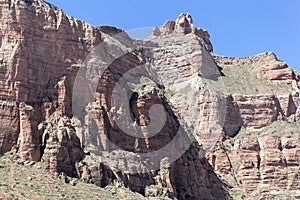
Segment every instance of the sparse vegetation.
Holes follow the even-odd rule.
[[[222,69],[222,73],[224,74],[220,80],[219,78],[218,82],[223,81],[226,93],[243,94],[247,95],[248,94],[275,94],[273,93],[280,94],[284,94],[288,92],[290,88],[286,85],[282,85],[278,84],[279,85],[269,84],[266,78],[257,78],[255,75],[254,71],[256,67],[257,66],[247,65],[224,65],[219,67],[223,68]]]
[[[250,130],[242,129],[241,130],[236,137],[235,137],[230,140],[243,139],[241,138],[253,137],[253,138],[258,136],[262,134],[267,134],[271,136],[278,136],[278,137],[291,135],[300,133],[300,125],[296,123],[284,121],[276,121],[271,124],[263,128],[263,129],[251,131]]]
[[[245,196],[246,195],[242,192],[244,191],[233,191],[235,192],[231,192],[230,194],[233,199],[234,200],[249,200],[249,198]]]
[[[137,92],[144,89],[146,86],[150,86],[151,85],[155,86],[155,84],[153,83],[141,83],[136,85],[135,85],[133,89],[132,90],[132,91]]]
[[[138,92],[144,90],[144,88],[150,86],[148,87],[153,86],[154,88],[157,84],[153,81],[150,79],[146,77],[141,77],[139,83],[135,84],[131,83],[130,85],[129,83],[129,86],[133,92]]]
[[[276,136],[286,136],[295,134],[299,134],[300,132],[300,125],[296,123],[292,122],[284,121],[277,121],[267,126],[261,131],[260,130],[260,134],[264,133],[268,133],[269,135]]]
[[[0,158],[0,199],[72,199],[93,199],[97,200],[118,199],[138,199],[145,199],[141,194],[135,193],[129,189],[124,187],[110,186],[106,188],[101,188],[93,184],[84,183],[84,181],[68,177],[69,183],[67,183],[45,170],[44,163],[38,162],[33,165],[25,165],[24,163],[16,161],[16,156],[13,152],[8,152]],[[151,199],[162,199],[161,197]]]
[[[164,94],[165,96],[168,100],[173,96],[174,96],[175,92],[169,89],[166,89]]]

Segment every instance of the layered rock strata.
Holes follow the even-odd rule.
[[[58,175],[62,173],[70,176],[77,177],[102,187],[109,185],[123,185],[146,196],[166,196],[182,199],[230,199],[240,193],[254,199],[266,199],[278,196],[289,198],[299,198],[299,138],[298,125],[300,117],[299,74],[272,53],[264,53],[252,57],[242,58],[227,57],[214,54],[208,31],[194,27],[190,14],[181,14],[176,21],[167,21],[163,26],[155,28],[152,35],[144,39],[132,39],[123,31],[115,27],[105,26],[96,27],[67,15],[60,9],[41,0],[0,0],[0,8],[0,115],[1,119],[0,136],[0,154],[15,149],[22,160],[43,161],[50,172]],[[152,153],[156,159],[144,159],[141,155]],[[162,152],[158,151],[169,144],[174,145]],[[179,133],[183,135],[173,144]],[[185,151],[179,151],[178,146],[182,147]]]

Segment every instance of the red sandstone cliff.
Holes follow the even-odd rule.
[[[95,27],[65,14],[58,8],[40,0],[25,1],[21,0],[2,1],[0,3],[0,103],[1,107],[0,154],[16,148],[21,160],[40,161],[45,162],[47,169],[54,174],[63,173],[83,179],[102,187],[113,184],[121,184],[150,197],[163,195],[185,199],[225,199],[238,198],[238,193],[254,199],[283,198],[299,198],[299,118],[299,74],[294,71],[272,53],[265,53],[245,58],[226,57],[213,54],[213,48],[207,31],[194,27],[190,14],[181,14],[176,21],[168,21],[161,27],[155,28],[152,36],[144,39],[132,39],[122,30],[110,26]],[[152,137],[134,137],[134,134],[149,135],[156,127],[159,131]],[[115,97],[114,90],[120,82],[125,89]],[[85,88],[85,79],[96,84]],[[128,105],[114,103],[125,101],[129,104],[129,113],[126,112]],[[148,160],[140,156],[148,153],[152,154]],[[161,127],[152,126],[162,121],[164,122]],[[104,66],[103,74],[99,74],[102,68],[92,66]],[[158,151],[169,144],[171,148]],[[162,106],[154,110],[156,103]],[[120,128],[120,118],[124,126]],[[122,120],[129,116],[129,121]],[[130,130],[131,135],[123,129]]]

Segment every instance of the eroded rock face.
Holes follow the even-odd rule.
[[[157,86],[154,82],[147,82],[137,88],[130,101],[132,116],[136,123],[141,126],[141,134],[145,135],[149,134],[150,130],[147,126],[152,120],[156,120],[162,118],[162,116],[153,114],[150,119],[148,110],[155,104],[163,105],[166,110],[166,121],[164,127],[154,136],[147,138],[135,139],[125,135],[123,131],[119,128],[113,118],[125,115],[119,111],[125,109],[121,107],[118,109],[108,109],[108,111],[102,107],[101,118],[94,118],[96,126],[100,126],[99,130],[107,130],[96,135],[99,146],[94,143],[90,146],[90,154],[82,162],[78,164],[78,170],[82,177],[88,181],[103,187],[109,184],[122,184],[136,191],[149,196],[164,194],[170,197],[176,197],[186,199],[190,198],[203,199],[229,198],[229,197],[224,187],[212,170],[210,166],[204,157],[203,150],[199,147],[188,148],[186,153],[182,152],[183,154],[177,161],[169,165],[164,164],[168,158],[161,158],[158,154],[155,160],[146,160],[139,155],[139,153],[155,152],[170,142],[176,133],[180,122],[172,111],[163,95],[163,90]],[[152,169],[155,162],[158,162],[159,167]],[[109,112],[119,112],[119,115],[115,115]],[[116,146],[124,150],[126,148],[127,152],[119,150]],[[99,105],[101,101],[95,110],[101,110]],[[94,114],[90,113],[89,118]],[[92,131],[92,125],[89,130]],[[105,106],[110,105],[106,103]]]
[[[292,128],[299,125],[292,123],[297,121],[298,117],[299,97],[298,79],[294,71],[281,61],[272,53],[264,53],[256,56],[244,58],[238,58],[213,56],[223,72],[225,84],[228,89],[231,103],[226,105],[231,107],[226,113],[226,119],[233,117],[233,120],[225,122],[225,129],[229,122],[235,129],[239,123],[241,129],[235,137],[224,139],[216,144],[207,155],[216,173],[220,175],[225,183],[231,187],[232,194],[236,195],[239,190],[238,188],[242,188],[244,193],[254,199],[266,199],[278,197],[287,198],[295,198],[299,192],[299,188],[291,185],[298,184],[297,173],[299,164],[287,164],[286,159],[290,156],[297,156],[298,147],[295,145],[288,150],[282,146],[282,141],[291,140],[298,141],[298,134],[297,128]],[[229,73],[238,68],[243,69],[248,72],[237,85],[232,79],[236,77]],[[236,87],[238,84],[243,90]],[[293,152],[291,155],[284,152]],[[277,122],[282,120],[290,122]]]
[[[74,127],[74,123],[75,119],[70,120],[67,116],[63,116],[58,113],[54,113],[46,121],[39,125],[41,130],[43,130],[42,141],[41,147],[43,155],[41,159],[45,164],[47,169],[52,173],[57,175],[63,172],[64,173],[69,176],[76,177],[75,164],[82,160],[84,158],[84,154],[79,139],[76,135],[76,131]]]
[[[278,80],[276,81],[289,80],[294,80],[292,79],[296,76],[295,75],[292,69],[288,67],[286,63],[282,62],[278,62],[278,63],[267,64],[262,66],[256,71],[258,79],[259,78],[261,77],[266,78],[271,81]]]
[[[275,123],[264,129],[258,132],[241,131],[240,136],[237,136],[237,139],[233,141],[226,140],[218,145],[209,156],[214,169],[224,180],[231,187],[242,187],[243,191],[251,196],[255,196],[263,199],[272,197],[272,188],[277,188],[279,194],[277,195],[286,193],[286,197],[293,198],[294,194],[285,192],[290,191],[299,192],[299,181],[298,177],[299,169],[299,146],[297,145],[299,142],[299,134],[297,130],[298,125],[290,124],[287,122],[275,122]],[[269,191],[265,189],[269,187]]]
[[[37,129],[37,119],[35,119],[36,114],[34,108],[31,106],[24,103],[21,103],[19,107],[20,113],[20,133],[18,139],[18,148],[19,154],[22,160],[25,161],[27,160],[32,161],[39,161],[40,159],[40,135]]]
[[[191,16],[189,13],[181,13],[175,21],[170,20],[166,22],[163,26],[159,27],[156,27],[153,31],[153,35],[156,36],[167,36],[171,34],[175,34],[186,35],[191,33],[196,35],[201,38],[201,41],[206,49],[206,50],[210,52],[213,51],[213,47],[210,41],[210,36],[208,32],[207,31],[200,28],[195,27]]]
[[[276,97],[272,95],[258,95],[252,96],[238,95],[234,95],[234,100],[238,106],[241,119],[243,122],[243,126],[247,128],[257,129],[260,128],[264,127],[269,124],[277,120],[282,119],[280,107],[279,106]]]
[[[75,19],[65,14],[58,8],[42,1],[24,1],[20,0],[8,1],[0,1],[1,12],[0,24],[0,53],[0,63],[1,69],[0,76],[1,82],[0,87],[1,105],[3,105],[3,109],[1,109],[1,123],[6,135],[2,135],[4,143],[1,148],[2,153],[8,150],[17,143],[19,132],[19,117],[18,107],[21,101],[35,108],[35,118],[36,122],[32,121],[30,123],[36,124],[46,119],[50,114],[54,112],[52,108],[59,100],[59,92],[52,92],[58,89],[53,87],[60,82],[52,83],[67,75],[69,87],[67,91],[66,95],[71,96],[69,92],[72,85],[72,80],[76,74],[77,65],[81,63],[92,46],[101,40],[101,35],[99,30],[87,23]],[[65,105],[66,112],[70,115],[70,105]]]
[[[204,144],[204,148],[208,148],[214,144],[217,140],[221,138],[224,133],[222,129],[224,122],[226,106],[226,97],[222,92],[223,86],[221,83],[217,89],[209,82],[217,79],[221,75],[218,67],[203,45],[200,37],[194,34],[187,35],[176,35],[176,37],[148,38],[143,40],[145,48],[144,56],[150,56],[149,63],[155,70],[156,76],[170,94],[168,98],[175,111],[184,121],[193,133],[196,138],[200,143]]]
[[[126,186],[149,197],[164,195],[174,198],[185,199],[230,199],[228,191],[238,191],[241,187],[244,193],[255,198],[273,198],[275,189],[295,191],[294,198],[299,192],[299,133],[295,130],[290,134],[284,131],[277,135],[278,130],[257,132],[268,125],[273,126],[279,119],[295,123],[300,122],[299,75],[281,61],[272,53],[265,53],[245,58],[236,58],[220,56],[213,54],[208,32],[194,26],[190,14],[182,14],[174,21],[167,21],[164,25],[153,30],[153,35],[145,39],[133,40],[124,31],[114,27],[104,26],[96,27],[66,15],[59,9],[52,5],[39,0],[26,1],[20,0],[5,1],[0,0],[0,107],[0,153],[4,153],[15,147],[22,159],[35,161],[42,160],[49,171],[55,174],[65,173],[70,176],[76,176],[102,187],[113,184]],[[156,151],[156,160],[146,160],[141,158],[140,153],[154,152],[172,141],[178,132],[179,128],[183,128],[183,144],[187,138],[193,142],[172,162],[168,164],[170,157],[163,157]],[[102,49],[89,56],[95,66],[106,66],[104,71],[91,67],[84,62],[87,56],[98,44],[102,45]],[[79,77],[97,84],[91,89],[77,83]],[[164,122],[157,133],[151,136],[151,122]],[[118,95],[114,97],[115,88],[121,81],[124,93],[117,91]],[[156,104],[162,105],[163,114],[153,108]],[[240,73],[245,73],[244,82],[235,83],[241,79]],[[117,122],[120,118],[125,127],[120,127]],[[155,164],[159,166],[153,170],[149,168]],[[171,146],[167,151],[174,151],[175,147]],[[131,135],[122,128],[129,128]],[[115,104],[124,101],[128,104]],[[140,133],[141,138],[133,136]],[[80,77],[81,70],[86,72]],[[78,104],[83,106],[76,110]],[[127,114],[130,120],[125,121]],[[221,181],[215,173],[221,176]]]

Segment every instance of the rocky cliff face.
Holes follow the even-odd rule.
[[[265,53],[256,56],[245,58],[235,58],[215,56],[216,61],[222,69],[225,77],[224,81],[232,102],[230,110],[236,110],[232,124],[242,124],[241,129],[235,137],[228,137],[211,149],[207,156],[216,173],[220,175],[222,180],[231,187],[234,195],[239,196],[239,188],[253,199],[282,199],[299,198],[299,189],[297,185],[299,168],[299,153],[296,145],[288,145],[294,142],[298,141],[299,133],[297,129],[299,128],[299,90],[298,88],[299,80],[294,71],[281,61],[272,53]],[[235,68],[240,68],[245,69],[246,73],[241,80],[235,79],[235,75],[231,74]],[[228,118],[232,113],[227,111]],[[237,76],[240,75],[237,69]]]
[[[88,24],[70,17],[66,15],[59,9],[50,4],[40,1],[1,1],[1,39],[1,100],[2,110],[6,110],[6,114],[3,113],[1,122],[2,127],[6,129],[5,133],[1,132],[1,137],[3,141],[10,141],[2,143],[2,151],[6,151],[14,145],[18,139],[19,131],[19,127],[22,120],[12,116],[22,115],[18,112],[20,103],[24,102],[35,109],[35,123],[43,121],[59,107],[64,107],[66,113],[70,116],[70,99],[64,99],[63,96],[72,94],[62,94],[61,88],[59,88],[60,80],[64,77],[68,77],[64,84],[70,88],[64,92],[71,92],[72,83],[72,79],[76,72],[76,64],[80,64],[87,54],[89,49],[95,44],[100,41],[101,35],[99,30]],[[37,127],[35,124],[27,134],[38,134]],[[37,156],[28,159],[36,160]],[[32,120],[28,118],[28,123],[32,123]]]
[[[242,130],[236,138],[221,142],[214,148],[209,156],[214,169],[230,187],[235,188],[241,187],[244,192],[254,198],[266,199],[271,198],[279,198],[283,199],[298,198],[299,194],[298,184],[299,162],[299,149],[297,145],[299,141],[298,125],[285,122],[274,122],[274,123],[259,131],[250,131]],[[233,192],[237,194],[238,190]]]
[[[274,198],[278,195],[282,198],[299,198],[299,119],[299,73],[294,71],[272,53],[264,53],[253,57],[241,58],[224,57],[214,54],[208,32],[193,25],[193,20],[189,14],[181,14],[176,21],[167,21],[163,26],[155,28],[152,35],[144,39],[132,39],[122,30],[107,26],[96,27],[66,15],[58,8],[40,0],[18,0],[6,1],[2,0],[0,15],[0,101],[1,107],[0,152],[4,153],[12,149],[17,152],[22,160],[43,161],[50,172],[58,175],[62,173],[85,180],[102,187],[110,185],[123,185],[148,197],[163,196],[182,199],[229,199],[244,195],[254,199],[263,199]]]

